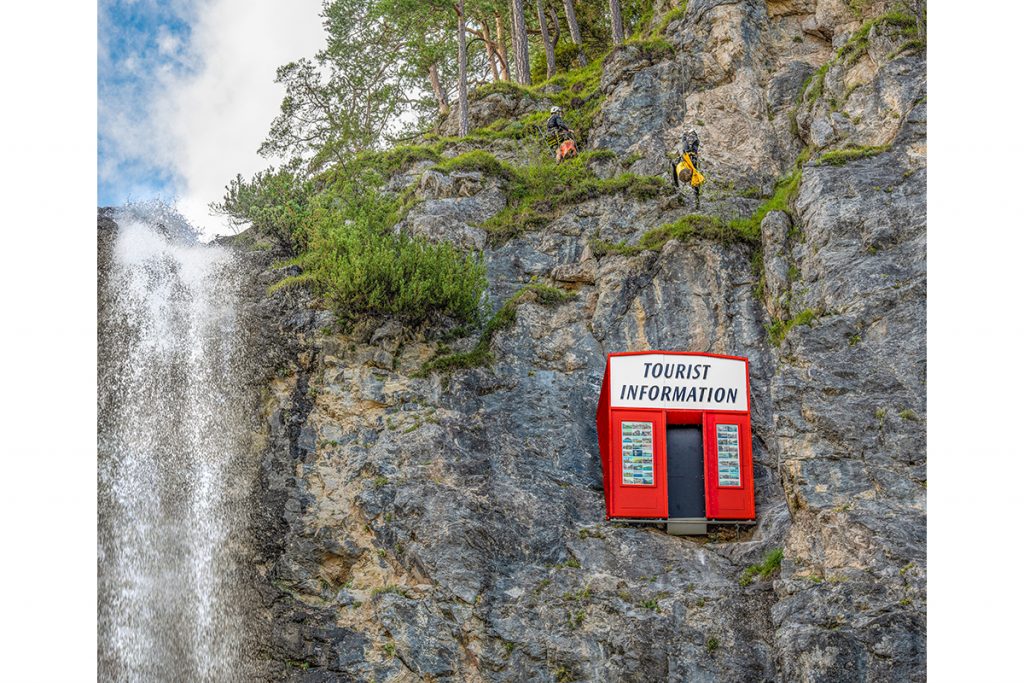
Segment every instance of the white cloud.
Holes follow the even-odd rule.
[[[277,66],[314,53],[325,44],[320,15],[322,0],[212,0],[196,7],[188,46],[183,50],[171,40],[158,41],[161,51],[165,48],[190,64],[187,74],[168,63],[149,76],[157,80],[143,111],[118,111],[105,130],[117,136],[119,146],[167,168],[177,177],[177,207],[206,237],[232,232],[224,219],[210,215],[207,204],[221,199],[226,184],[238,173],[248,176],[270,164],[256,153],[278,111],[284,89],[273,82]]]
[[[177,51],[181,48],[182,42],[180,38],[165,27],[162,27],[157,36],[157,46],[160,53],[166,56],[176,56]]]

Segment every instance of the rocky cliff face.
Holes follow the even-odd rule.
[[[802,169],[790,211],[764,215],[760,246],[703,239],[671,240],[658,250],[593,250],[594,241],[634,245],[647,230],[693,212],[689,197],[604,195],[558,209],[555,220],[500,245],[478,226],[506,205],[504,181],[477,173],[441,173],[422,162],[392,179],[396,192],[414,183],[419,200],[399,228],[484,250],[495,304],[513,300],[514,323],[493,335],[491,364],[422,376],[421,366],[439,351],[437,339],[386,320],[339,335],[301,291],[282,291],[258,303],[276,373],[263,396],[258,568],[263,588],[268,677],[310,681],[892,681],[925,679],[925,54],[901,27],[884,19],[885,3],[844,3],[839,0],[695,0],[666,30],[672,51],[621,47],[603,65],[603,104],[588,146],[617,153],[597,166],[601,174],[664,172],[664,152],[686,126],[698,127],[709,185],[702,213],[730,218],[752,216],[781,176]],[[751,531],[722,527],[707,538],[672,538],[659,530],[606,523],[594,415],[606,352],[680,348],[750,357],[758,524]],[[471,120],[544,109],[544,103],[497,93],[475,103]],[[784,553],[780,571],[745,581],[743,572],[777,547]],[[269,267],[259,275],[261,288],[286,274]],[[447,341],[458,351],[472,347],[476,336]],[[494,145],[492,152],[514,159],[517,147]],[[527,286],[532,281],[557,286],[564,296]]]

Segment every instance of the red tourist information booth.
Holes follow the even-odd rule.
[[[747,358],[699,353],[655,351],[609,354],[597,411],[597,422],[608,519],[667,523],[668,533],[705,534],[708,523],[753,523],[755,516],[750,421],[749,371]]]

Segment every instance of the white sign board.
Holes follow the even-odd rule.
[[[652,353],[610,357],[611,408],[644,408],[749,411],[745,361],[707,356],[661,354]]]

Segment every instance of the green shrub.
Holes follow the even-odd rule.
[[[439,313],[461,320],[472,320],[476,315],[479,302],[486,285],[485,268],[479,256],[463,253],[448,243],[434,244],[425,240],[368,229],[356,229],[335,223],[324,231],[301,261],[310,271],[319,293],[342,320],[350,321],[366,315],[397,315],[412,323],[425,322],[432,314]]]
[[[273,235],[292,246],[301,246],[307,239],[306,226],[313,189],[309,182],[304,181],[287,169],[276,170],[272,168],[257,173],[248,182],[239,173],[225,189],[225,195],[221,202],[210,204],[214,212],[227,216],[236,225],[250,223],[256,232]]]
[[[394,315],[414,325],[441,314],[462,321],[476,321],[481,298],[486,287],[485,267],[479,255],[466,253],[447,243],[438,244],[392,232],[400,201],[383,194],[378,188],[381,178],[372,171],[349,177],[338,171],[333,177],[314,198],[307,210],[304,229],[308,235],[304,249],[294,261],[304,269],[303,274],[277,283],[276,288],[307,282],[336,314],[341,322],[350,322],[365,316]]]

